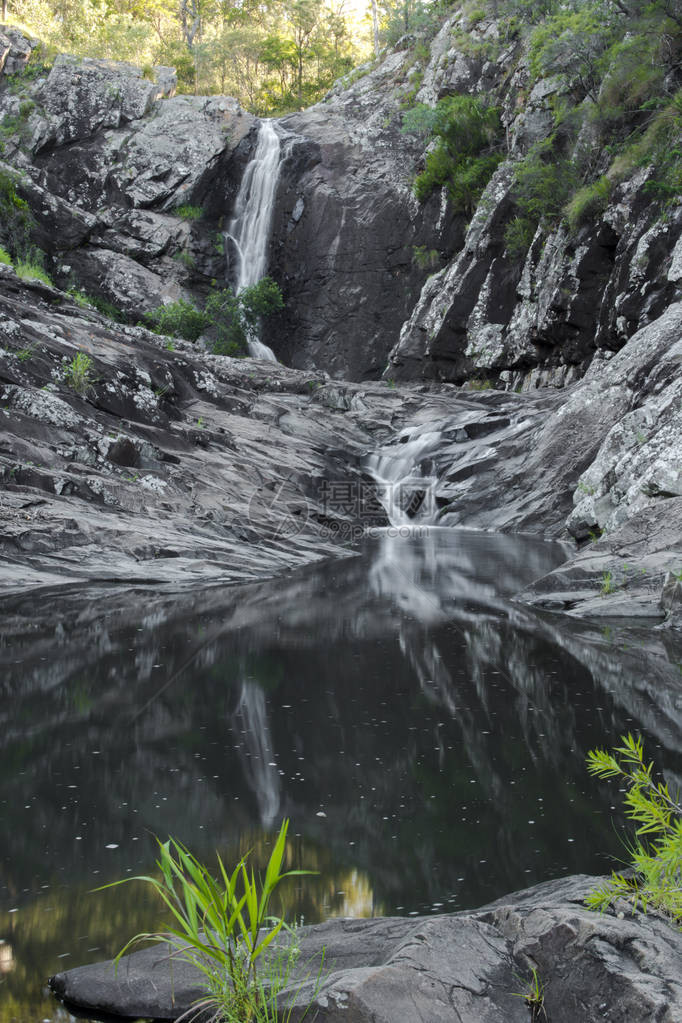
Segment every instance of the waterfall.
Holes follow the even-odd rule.
[[[271,120],[263,120],[261,124],[255,153],[245,170],[235,204],[233,217],[224,235],[228,274],[231,270],[236,294],[257,283],[265,276],[267,265],[267,254],[276,188],[280,167],[280,138]],[[253,357],[276,361],[276,357],[270,348],[255,337],[250,337],[248,342],[249,352]],[[229,258],[232,250],[237,258],[233,261]]]
[[[427,424],[422,428],[403,431],[396,442],[369,455],[366,461],[366,468],[378,483],[378,496],[386,511],[391,525],[398,526],[416,522],[431,523],[436,520],[435,487],[438,478],[434,472],[433,456],[437,453],[442,439],[442,432],[433,424]]]

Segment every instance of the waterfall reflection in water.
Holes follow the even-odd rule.
[[[253,845],[266,856],[269,834],[284,814],[292,818],[291,866],[317,868],[321,875],[285,892],[286,907],[310,922],[339,912],[427,912],[436,907],[465,908],[539,880],[568,872],[604,870],[623,851],[612,824],[612,792],[588,779],[583,764],[587,748],[612,744],[623,730],[640,731],[673,782],[680,771],[680,643],[671,632],[600,626],[535,612],[509,597],[562,560],[562,547],[531,538],[433,529],[424,537],[401,539],[387,532],[355,558],[320,565],[265,584],[175,598],[113,591],[24,599],[0,610],[4,624],[0,649],[0,815],[4,841],[0,859],[0,938],[10,941],[14,966],[0,987],[0,1022],[12,998],[24,1005],[22,1020],[42,1019],[40,978],[66,965],[110,955],[133,932],[158,924],[135,896],[114,905],[83,893],[98,883],[151,869],[154,849],[149,833],[174,834],[207,859],[217,847],[229,858]]]

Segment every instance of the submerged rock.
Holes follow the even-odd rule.
[[[310,1003],[314,1018],[325,1023],[411,1023],[418,1020],[450,1022],[454,1018],[480,1023],[522,1023],[529,1018],[524,996],[530,991],[534,969],[544,990],[544,1008],[551,1023],[618,1023],[654,1019],[662,1023],[675,1023],[682,1013],[682,980],[679,973],[682,935],[654,913],[619,916],[589,912],[582,901],[598,879],[579,876],[545,883],[509,896],[476,911],[414,918],[340,919],[300,930],[301,951],[296,978],[279,1003],[292,1007],[291,1021],[301,1021]],[[89,1013],[174,1020],[189,1009],[203,991],[201,974],[169,956],[163,946],[125,956],[116,972],[111,962],[77,968],[50,978],[50,987],[67,1005]],[[314,982],[324,949],[321,986],[316,991]]]

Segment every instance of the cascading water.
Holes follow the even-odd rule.
[[[271,120],[263,120],[261,124],[255,153],[245,170],[235,204],[234,215],[224,235],[228,274],[233,280],[236,294],[259,282],[265,274],[267,267],[267,252],[277,184],[281,162],[281,147],[280,138]],[[274,352],[255,336],[248,339],[249,353],[254,357],[277,362]]]
[[[433,473],[433,457],[436,453],[442,440],[442,432],[432,423],[422,428],[403,432],[395,443],[369,455],[366,461],[366,468],[378,483],[378,494],[392,526],[402,526],[417,522],[434,523],[437,512],[434,491],[437,478]]]

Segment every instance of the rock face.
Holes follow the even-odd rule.
[[[290,365],[308,368],[323,365],[332,376],[356,379],[379,377],[386,366],[388,339],[396,336],[416,299],[427,271],[419,266],[414,252],[420,249],[452,251],[461,239],[462,224],[447,217],[433,226],[411,194],[411,177],[421,149],[414,139],[400,133],[400,104],[411,88],[417,68],[408,52],[398,51],[346,90],[342,81],[322,103],[282,120],[287,157],[283,163],[273,226],[271,269],[282,283],[286,302],[286,317],[269,339],[279,356]],[[428,208],[437,222],[440,202],[435,198]]]
[[[556,129],[552,105],[570,90],[555,76],[530,84],[529,60],[518,42],[501,47],[499,23],[489,16],[472,27],[459,12],[445,23],[433,44],[418,100],[433,105],[444,96],[459,92],[492,94],[501,107],[509,157],[494,174],[469,225],[462,247],[435,276],[428,280],[391,353],[385,376],[395,379],[489,380],[502,387],[517,389],[565,385],[582,375],[597,351],[618,351],[636,331],[656,319],[679,293],[679,272],[676,256],[682,219],[682,207],[674,207],[663,216],[649,198],[653,170],[644,168],[614,187],[604,211],[572,232],[564,225],[548,231],[538,230],[523,259],[505,247],[504,232],[515,214],[513,176],[516,161]],[[575,143],[575,152],[596,143],[583,133]],[[500,54],[492,61],[482,56],[492,43]]]
[[[478,1023],[521,1023],[530,1017],[523,997],[529,992],[533,968],[544,988],[544,1008],[551,1023],[564,1023],[655,1019],[663,1023],[673,1023],[682,1014],[682,985],[678,971],[682,945],[680,933],[652,914],[621,918],[588,912],[581,903],[597,879],[576,877],[540,885],[473,912],[414,919],[402,918],[335,920],[301,930],[301,960],[304,972],[281,1002],[293,1006],[291,1020],[301,1021],[310,1002],[314,1018],[327,1023],[394,1023],[400,1021],[469,1019]],[[152,948],[124,958],[116,975],[110,962],[69,970],[50,979],[52,990],[70,1006],[99,1013],[176,1020],[201,993],[200,974],[178,963],[173,976],[165,953]],[[323,979],[318,992],[306,977],[317,969],[316,956],[325,948]]]
[[[180,298],[202,298],[213,281],[222,281],[226,270],[221,231],[223,219],[231,210],[256,119],[242,111],[235,99],[175,96],[175,74],[171,68],[155,67],[151,81],[132,65],[60,55],[44,77],[17,77],[13,90],[0,90],[0,115],[16,127],[4,141],[4,173],[14,173],[18,194],[28,202],[38,226],[34,241],[46,253],[51,277],[63,288],[72,288],[103,300],[134,322],[155,306]]]
[[[323,504],[323,479],[359,476],[361,457],[377,427],[361,402],[354,411],[336,410],[334,391],[325,404],[326,378],[251,361],[212,356],[183,342],[172,343],[143,329],[116,325],[51,288],[20,282],[9,268],[1,266],[0,377],[2,436],[0,455],[3,566],[0,585],[12,589],[70,580],[153,581],[177,586],[262,577],[340,550],[333,536],[344,524],[332,522]],[[378,383],[373,413],[389,420],[401,398]],[[344,519],[347,527],[363,513],[359,507]],[[77,356],[86,363],[79,376]]]

